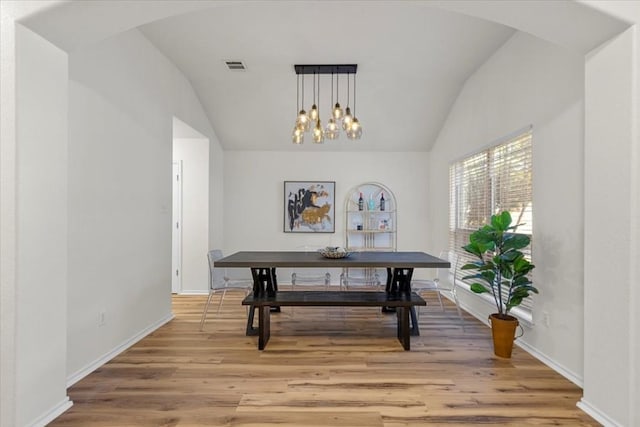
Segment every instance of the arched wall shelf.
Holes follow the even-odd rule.
[[[374,182],[367,182],[354,187],[347,193],[345,203],[345,248],[349,251],[395,251],[397,247],[397,204],[395,196],[389,188],[382,184]],[[363,198],[362,210],[359,209],[359,200],[361,193]],[[381,196],[384,196],[384,206],[381,206]]]
[[[397,251],[397,204],[395,196],[389,188],[382,184],[375,182],[367,182],[354,187],[347,192],[345,203],[345,247],[347,251]],[[356,284],[368,286],[381,287],[386,283],[386,271],[377,271],[373,269],[343,269],[341,276],[341,286],[349,287]],[[361,194],[363,202],[361,206],[359,201]],[[385,198],[382,204],[381,198]]]

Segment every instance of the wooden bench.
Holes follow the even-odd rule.
[[[272,307],[291,306],[341,306],[364,307],[388,307],[396,309],[397,319],[397,337],[405,350],[410,350],[410,339],[411,331],[409,321],[411,309],[416,306],[426,306],[425,300],[414,292],[409,294],[402,292],[395,293],[359,291],[277,291],[274,296],[260,295],[261,296],[248,295],[241,304],[250,306],[250,318],[252,322],[253,310],[257,309],[259,313],[258,337],[258,349],[263,351],[270,337],[270,313]]]

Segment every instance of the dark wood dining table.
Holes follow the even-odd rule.
[[[387,270],[387,279],[385,289],[387,293],[406,292],[411,293],[411,279],[415,268],[450,268],[450,262],[424,252],[408,251],[370,251],[354,252],[343,258],[327,258],[318,252],[288,251],[240,251],[213,262],[215,267],[230,268],[250,268],[253,279],[253,292],[255,296],[265,295],[275,296],[278,291],[276,268],[383,268]],[[247,326],[247,335],[253,335],[257,333],[253,325],[254,310],[250,310]],[[419,335],[419,331],[415,309],[411,309],[412,335]],[[280,311],[278,306],[274,311]]]

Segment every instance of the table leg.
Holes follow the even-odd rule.
[[[413,272],[413,268],[394,268],[393,270],[387,267],[387,279],[386,292],[402,292],[411,293],[411,281]],[[411,335],[418,336],[420,335],[415,307],[411,307],[409,310],[412,326],[410,331]],[[386,313],[397,311],[392,307],[382,307],[382,311]]]
[[[391,268],[386,268],[387,274],[387,279],[385,287],[385,291],[387,292],[391,292],[392,288],[394,273]]]
[[[394,281],[395,273],[395,269],[392,270],[391,268],[386,268],[387,274],[387,279],[385,287],[385,290],[387,293],[392,292]],[[390,307],[384,306],[380,309],[384,313],[392,313],[396,312],[396,311],[395,307]]]
[[[274,296],[278,290],[276,272],[276,268],[262,268],[252,267],[251,270],[253,281],[253,289],[254,295],[258,296],[263,295]],[[247,322],[247,335],[257,335],[256,329],[253,326],[253,321],[254,315],[252,309]],[[278,305],[270,308],[272,312],[280,312],[281,309]]]
[[[277,278],[276,271],[276,267],[268,269],[268,273],[267,290],[267,294],[270,296],[274,296],[278,290]],[[281,312],[281,306],[273,306],[270,308],[271,312]]]

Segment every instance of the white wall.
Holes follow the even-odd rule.
[[[429,248],[431,252],[448,243],[448,208],[433,210],[435,206],[448,206],[448,167],[451,162],[527,125],[533,124],[533,187],[534,225],[533,258],[537,267],[533,279],[541,294],[535,297],[534,321],[541,318],[541,312],[549,312],[550,328],[538,321],[534,328],[527,328],[521,341],[527,344],[575,381],[581,381],[583,369],[582,347],[583,311],[583,169],[583,58],[523,33],[516,33],[500,50],[469,78],[454,105],[431,154],[429,176],[432,219],[430,225],[433,235]],[[462,301],[484,321],[495,309],[492,305],[475,303],[479,300],[474,294],[462,293]]]
[[[190,84],[179,71],[135,29],[70,55],[69,158],[69,230],[68,355],[67,366],[71,383],[86,374],[137,338],[170,318],[171,228],[172,121],[175,115],[217,144],[215,137]],[[105,325],[99,326],[100,312],[105,312]]]
[[[182,161],[182,240],[181,293],[208,293],[208,266],[206,255],[209,248],[209,139],[195,138],[173,138],[173,161]]]
[[[591,6],[614,16],[621,17],[634,25],[622,34],[589,52],[586,62],[585,143],[586,147],[585,166],[586,183],[585,208],[587,214],[585,220],[585,379],[584,396],[579,406],[606,425],[640,426],[640,317],[638,310],[640,299],[640,196],[640,83],[640,8],[636,2],[588,1]],[[603,284],[616,298],[602,298]]]
[[[426,250],[428,241],[432,238],[427,233],[426,220],[429,203],[426,190],[428,177],[427,160],[429,154],[418,152],[388,153],[322,152],[253,152],[231,151],[225,153],[224,178],[225,187],[224,212],[226,233],[223,250],[227,253],[243,250],[295,250],[304,245],[320,246],[345,244],[344,227],[344,204],[346,195],[351,188],[359,184],[372,181],[384,184],[395,194],[397,205],[398,250]],[[336,181],[336,204],[335,233],[283,233],[284,197],[284,180],[289,181]],[[284,283],[290,280],[288,272],[283,269],[279,273],[279,280]],[[332,282],[338,282],[339,275],[332,273]],[[367,144],[365,139],[360,143]]]
[[[16,31],[16,89],[20,94],[16,103],[16,130],[21,139],[17,149],[17,227],[18,231],[16,265],[17,286],[16,299],[16,396],[15,425],[21,426],[50,420],[41,418],[43,414],[58,414],[70,406],[65,387],[67,350],[66,329],[67,254],[66,249],[67,227],[67,55],[33,32],[18,25]]]
[[[639,117],[638,94],[640,80],[637,55],[640,50],[640,39],[634,30],[629,30],[587,57],[586,77],[593,98],[586,106],[587,128],[586,161],[586,177],[585,282],[586,303],[585,308],[585,392],[580,406],[607,415],[608,420],[619,425],[639,425],[640,411],[637,406],[640,399],[638,368],[640,361],[638,333],[640,326],[638,319],[638,260],[640,256],[637,239],[640,220],[638,169],[640,165],[638,128],[628,125],[630,117]],[[612,298],[602,298],[603,287]],[[607,117],[606,121],[597,118]]]
[[[14,86],[16,77],[13,73],[13,44],[15,40],[13,36],[15,15],[7,15],[6,11],[15,5],[4,0],[0,5],[2,9],[1,41],[2,49],[2,58],[1,99],[2,105],[0,146],[2,167],[0,171],[2,178],[0,196],[2,201],[0,220],[1,229],[0,238],[2,254],[0,273],[2,297],[0,314],[2,319],[0,330],[1,352],[2,359],[0,365],[2,372],[0,379],[2,388],[0,395],[0,425],[15,425],[13,416],[14,388],[12,372],[9,368],[15,365],[13,334],[36,333],[38,331],[12,330],[15,323],[15,311],[21,309],[14,303],[15,293],[22,286],[15,274],[16,251],[15,243],[21,239],[21,231],[15,229],[15,214],[17,200],[24,195],[24,189],[17,184],[14,172],[18,164],[15,157],[15,150],[22,142],[21,137],[14,132],[16,99],[22,97],[22,89],[15,97]],[[590,401],[597,407],[608,409],[607,401],[624,399],[627,392],[629,401],[636,403],[620,410],[629,413],[629,425],[638,425],[640,411],[633,409],[640,407],[638,400],[640,379],[637,367],[640,340],[637,314],[632,309],[638,306],[638,293],[636,284],[639,280],[639,263],[632,263],[628,266],[631,271],[628,285],[631,289],[627,309],[631,310],[629,332],[632,341],[626,344],[624,334],[618,334],[616,343],[624,345],[621,351],[630,351],[629,366],[619,367],[621,372],[627,371],[635,381],[630,390],[620,389],[609,383],[596,384],[585,379],[585,386],[599,387],[610,392],[605,396],[598,394],[598,401]],[[605,87],[618,78],[618,71],[615,67],[623,63],[619,59],[595,78],[587,79],[587,106],[592,102],[599,107],[587,121],[593,120],[613,131],[619,123],[618,121],[609,122],[609,108],[615,109],[615,101],[611,102],[606,96],[598,95],[591,96],[591,90]],[[212,221],[215,225],[210,228],[210,240],[221,239],[223,231],[222,212],[222,167],[223,157],[215,154],[222,153],[218,144],[213,144],[211,148],[212,166],[212,182],[210,188],[215,197],[210,198]],[[96,13],[86,9],[86,18],[95,21],[77,20],[71,23],[77,24],[72,31],[67,28],[66,34],[79,45],[79,40],[86,41],[85,33],[81,33],[81,29],[89,28],[90,35],[94,39],[103,38],[102,34],[112,34],[113,28],[123,28],[112,25],[112,20],[105,18],[100,8]],[[628,188],[631,194],[619,194],[623,197],[629,196],[633,199],[629,212],[632,236],[632,252],[625,252],[625,248],[615,248],[616,253],[634,260],[638,258],[639,226],[640,217],[638,210],[638,189],[640,185],[637,168],[632,168],[631,177],[622,177],[632,182]],[[632,126],[631,139],[625,147],[631,154],[628,159],[636,165],[638,160],[638,95],[640,86],[637,75],[638,65],[638,57],[636,53],[632,71],[636,74],[634,79],[625,83],[627,91],[635,100],[629,117],[624,122],[624,126]],[[572,35],[573,28],[567,19],[565,25],[553,26],[545,25],[546,16],[533,28],[551,34],[549,39],[554,39],[556,30],[561,27],[567,29],[566,33]],[[635,12],[634,22],[638,22],[636,5],[631,2],[609,2],[596,2],[605,10],[620,6],[633,7]],[[199,126],[200,119],[184,111],[183,120],[188,121],[208,136],[213,137]],[[32,2],[17,2],[18,7],[38,8],[43,9],[42,3]],[[93,25],[86,26],[86,22],[98,22],[103,30],[100,37],[95,37]],[[519,27],[521,11],[517,10],[514,15],[516,19],[507,20],[507,24]],[[600,289],[594,288],[594,292],[585,294],[587,299],[592,298],[597,302],[601,297]],[[597,343],[598,335],[608,333],[599,328],[594,331],[591,341]],[[477,7],[488,11],[489,17],[496,12],[485,4],[476,3]],[[41,20],[52,23],[51,28],[60,27],[44,13]],[[633,37],[633,48],[638,46],[638,32],[636,27]],[[158,8],[141,9],[138,5],[132,5],[138,12],[154,11]],[[587,143],[601,144],[590,135],[585,136]],[[45,394],[49,392],[49,388],[39,387],[35,394]],[[37,313],[41,322],[49,321],[45,313]],[[120,12],[116,15],[130,18],[132,14]],[[605,370],[609,367],[603,364],[592,368]],[[549,7],[541,9],[543,13],[553,13]],[[111,63],[102,64],[103,68],[109,69]],[[52,6],[54,2],[44,2],[46,7]],[[618,81],[615,88],[620,88],[623,83]],[[611,414],[612,418],[618,418],[618,414]],[[160,108],[153,103],[150,108]],[[606,51],[608,46],[597,49]],[[211,246],[223,246],[214,242]],[[153,71],[144,77],[153,76]],[[180,94],[181,90],[175,89],[176,94]],[[615,320],[610,325],[617,327]],[[623,14],[624,18],[629,18],[629,14]],[[122,110],[126,110],[125,106],[119,105]],[[127,20],[127,28],[132,27]],[[46,408],[41,408],[42,412],[47,412]],[[118,249],[110,247],[111,252]],[[592,314],[586,311],[587,317]],[[29,157],[23,161],[31,161]],[[86,114],[91,116],[96,112]],[[579,329],[573,332],[579,334]],[[430,227],[433,222],[430,218]],[[597,225],[593,224],[596,231]]]

